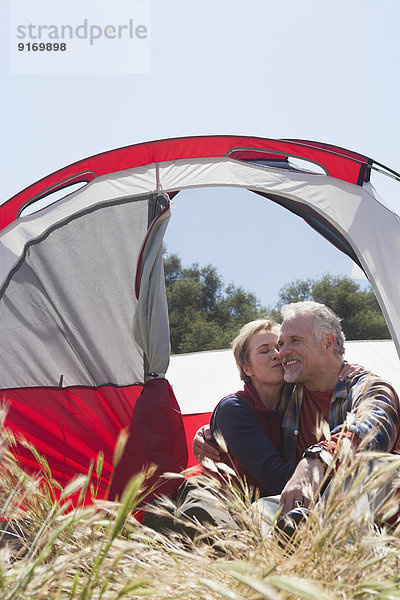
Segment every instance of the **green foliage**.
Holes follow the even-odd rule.
[[[307,300],[312,300],[326,304],[341,317],[343,330],[347,339],[351,340],[366,339],[390,339],[390,334],[372,289],[362,290],[358,284],[350,278],[330,275],[326,275],[319,279],[295,280],[281,289],[277,306],[268,309],[262,306],[254,294],[232,284],[225,286],[215,267],[211,265],[201,267],[196,263],[184,268],[178,255],[172,254],[164,256],[164,263],[170,323],[172,353],[179,353],[228,348],[242,325],[249,321],[269,315],[279,323],[280,319],[280,308],[283,304]]]
[[[209,265],[202,267],[195,263],[188,267],[183,267],[181,260],[176,254],[172,254],[164,256],[164,265],[169,313],[172,353],[192,352],[206,350],[228,348],[232,339],[236,336],[242,325],[251,320],[263,317],[267,314],[265,309],[253,294],[231,284],[225,286],[215,267]]]
[[[279,296],[279,300],[278,305],[281,306],[288,303],[295,302],[305,301],[309,300],[313,300],[312,290],[313,282],[311,279],[303,280],[298,279],[293,282],[280,289]]]
[[[307,300],[313,300],[328,305],[342,320],[342,327],[347,339],[351,340],[366,339],[390,339],[390,334],[372,288],[366,291],[362,290],[358,284],[348,277],[333,276],[328,274],[317,280],[296,280],[280,290],[278,308],[286,303]]]

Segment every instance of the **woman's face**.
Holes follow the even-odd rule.
[[[244,372],[251,378],[253,385],[260,384],[271,384],[283,382],[283,369],[280,362],[278,354],[279,350],[278,343],[279,334],[272,331],[261,331],[253,335],[249,341],[249,361],[243,368]]]

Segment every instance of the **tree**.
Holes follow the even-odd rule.
[[[253,294],[233,284],[225,285],[216,268],[209,264],[201,268],[197,262],[185,268],[178,254],[164,253],[164,266],[170,326],[171,346],[173,353],[179,353],[228,348],[231,342],[238,333],[242,325],[249,321],[270,316],[280,322],[280,308],[283,304],[307,300],[312,300],[326,304],[342,319],[342,325],[346,338],[351,340],[364,339],[388,339],[390,335],[372,288],[365,291],[350,278],[330,275],[326,275],[319,279],[296,280],[280,289],[278,305],[267,310]]]
[[[253,294],[231,284],[225,286],[215,267],[209,265],[202,267],[195,263],[188,267],[183,267],[180,257],[175,254],[164,254],[164,266],[169,314],[171,343],[172,352],[178,353],[227,348],[232,340],[238,333],[242,325],[249,321],[266,316],[266,310]]]
[[[300,280],[298,279],[293,282],[280,289],[279,296],[279,300],[278,305],[279,307],[287,303],[304,301],[308,300],[312,300],[312,289],[313,281],[310,279],[304,280]]]
[[[342,320],[342,327],[347,339],[351,340],[366,339],[387,339],[391,337],[389,331],[372,288],[365,291],[354,281],[347,277],[332,276],[328,274],[318,280],[297,280],[281,289],[279,296],[278,308],[287,303],[305,300],[312,300],[328,305]]]

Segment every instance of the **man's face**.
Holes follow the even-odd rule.
[[[312,384],[323,369],[324,358],[323,345],[323,341],[316,341],[313,334],[312,328],[313,320],[313,316],[298,316],[291,319],[287,319],[283,321],[280,332],[279,343],[280,350],[279,355],[284,371],[284,378],[286,382],[295,382],[307,384]]]

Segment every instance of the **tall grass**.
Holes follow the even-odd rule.
[[[198,524],[194,541],[174,533],[164,535],[141,525],[132,512],[143,500],[141,492],[146,475],[142,474],[133,477],[119,504],[94,499],[93,505],[84,506],[82,501],[73,509],[68,500],[81,491],[81,500],[87,490],[96,496],[96,486],[90,486],[91,468],[86,477],[78,477],[59,493],[44,458],[40,458],[45,485],[39,485],[39,477],[28,477],[5,447],[13,440],[3,432],[0,499],[2,513],[9,518],[23,519],[23,530],[16,528],[16,542],[3,542],[0,547],[0,599],[80,599],[159,598],[206,599],[273,599],[300,598],[318,600],[335,598],[360,600],[400,598],[400,531],[383,523],[397,509],[395,497],[381,504],[378,511],[383,524],[377,526],[368,519],[362,505],[365,494],[372,495],[385,484],[396,481],[400,458],[393,455],[368,455],[372,462],[348,452],[335,477],[330,495],[321,502],[316,503],[307,522],[302,524],[293,542],[285,545],[277,535],[260,536],[259,527],[251,512],[251,490],[234,483],[226,466],[219,468],[227,483],[209,482],[217,501],[228,507],[238,524],[237,530],[226,530]],[[94,470],[100,476],[102,460],[100,455]]]

